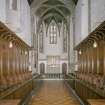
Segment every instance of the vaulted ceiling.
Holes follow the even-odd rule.
[[[67,16],[70,16],[71,12],[70,7],[72,5],[71,2],[74,3],[75,6],[78,0],[29,0],[29,4],[30,3],[32,8],[34,9],[35,13],[40,19],[41,20],[43,20],[48,23],[52,20],[50,19],[55,19],[56,22],[61,22],[62,20],[66,21]]]
[[[29,4],[30,4],[35,0],[28,0]],[[74,3],[77,4],[78,0],[73,0]]]

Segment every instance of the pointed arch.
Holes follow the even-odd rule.
[[[60,29],[58,23],[56,19],[56,17],[52,16],[49,23],[48,22],[46,34],[47,37],[48,29],[53,19],[55,22],[59,32],[59,37],[60,35]]]
[[[50,23],[48,28],[49,38],[49,43],[52,44],[56,44],[57,42],[57,36],[58,30],[58,26],[55,20],[56,19],[52,19]]]

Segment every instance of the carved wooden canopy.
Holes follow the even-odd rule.
[[[99,42],[103,40],[104,42],[105,40],[105,21],[100,25],[92,32],[81,42],[73,49],[78,50],[79,50],[84,48],[92,46],[94,42]]]
[[[21,47],[22,48],[30,49],[31,47],[28,45],[21,39],[12,31],[5,25],[3,24],[5,23],[0,22],[0,40],[3,39],[8,41],[12,41],[12,43],[16,45]]]

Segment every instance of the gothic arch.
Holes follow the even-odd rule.
[[[44,63],[40,63],[40,73],[41,75],[45,74],[45,64]]]
[[[67,74],[67,63],[62,63],[62,74]]]

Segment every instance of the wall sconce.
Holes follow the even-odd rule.
[[[29,54],[27,53],[29,52],[25,51],[25,55]]]
[[[97,48],[98,45],[96,41],[94,41],[93,46],[93,48]]]
[[[11,42],[10,40],[9,47],[10,48],[14,47],[13,46],[12,40]]]
[[[81,49],[79,52],[79,55],[83,54],[82,53]]]
[[[80,51],[79,49],[79,55],[83,54],[82,53],[81,49]]]

